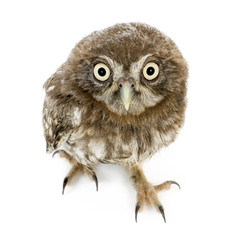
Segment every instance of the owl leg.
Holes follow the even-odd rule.
[[[135,211],[135,219],[137,223],[137,218],[138,212],[142,210],[144,206],[145,203],[152,205],[156,208],[158,212],[160,212],[165,222],[166,222],[165,216],[164,209],[161,203],[158,198],[157,194],[159,191],[166,190],[170,189],[171,185],[174,184],[178,186],[180,188],[179,184],[177,182],[173,181],[167,181],[159,185],[155,186],[154,186],[148,182],[143,172],[141,167],[137,165],[134,166],[130,168],[130,172],[132,176],[131,178],[133,181],[134,186],[137,192],[137,201]]]
[[[62,194],[64,194],[65,187],[71,183],[71,182],[78,174],[83,173],[87,174],[89,178],[95,181],[96,187],[97,192],[98,190],[98,180],[96,175],[92,168],[89,166],[84,165],[80,163],[65,151],[63,150],[58,150],[53,153],[53,158],[56,153],[57,153],[61,156],[60,157],[67,159],[70,163],[71,164],[73,165],[66,177],[64,178],[63,185]]]

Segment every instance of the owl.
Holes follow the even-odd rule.
[[[186,62],[174,42],[168,37],[155,28],[141,23],[114,24],[114,26],[94,32],[82,39],[73,49],[68,58],[44,84],[44,88],[46,92],[43,109],[43,123],[44,133],[48,153],[58,154],[69,161],[72,167],[64,179],[62,192],[80,172],[86,174],[94,181],[98,190],[98,180],[94,168],[98,163],[113,164],[118,164],[122,166],[128,171],[132,183],[136,190],[135,220],[137,221],[138,212],[142,210],[146,203],[154,206],[166,223],[164,209],[157,195],[159,191],[170,188],[172,184],[180,185],[174,181],[166,181],[158,185],[153,185],[146,179],[141,164],[161,149],[173,142],[184,122],[184,116],[186,105],[186,85],[188,70]]]

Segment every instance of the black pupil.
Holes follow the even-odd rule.
[[[98,74],[102,77],[104,77],[106,74],[106,70],[105,69],[101,67],[101,68],[98,69]]]
[[[155,69],[152,67],[148,67],[147,72],[148,75],[151,76],[155,73]]]

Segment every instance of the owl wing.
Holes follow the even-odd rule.
[[[81,121],[81,111],[79,107],[69,98],[69,94],[64,91],[64,89],[61,90],[61,84],[59,84],[59,71],[61,68],[48,79],[44,85],[45,91],[46,91],[46,95],[43,108],[43,122],[44,134],[46,142],[46,150],[50,153],[60,147],[63,142],[67,139],[73,130],[80,125]]]

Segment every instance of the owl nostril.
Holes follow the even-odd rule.
[[[123,87],[123,85],[128,84],[130,84],[128,85],[132,88],[135,88],[135,85],[134,78],[130,77],[129,78],[121,77],[120,79],[119,77],[119,82],[118,87],[119,89]]]

